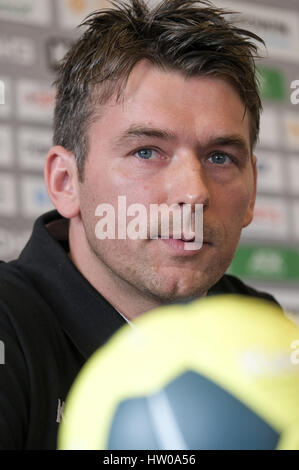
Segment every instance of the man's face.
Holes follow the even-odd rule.
[[[94,121],[89,130],[89,153],[86,163],[83,182],[79,186],[80,211],[91,253],[114,281],[129,283],[138,293],[162,302],[195,295],[203,295],[224,274],[232,259],[238,243],[242,227],[251,222],[255,193],[255,168],[250,151],[249,122],[248,112],[244,115],[244,105],[233,87],[220,78],[206,77],[184,78],[180,73],[160,71],[143,60],[133,69],[126,88],[123,101],[116,103],[114,98],[100,110],[101,115]],[[149,211],[150,204],[185,205],[204,204],[203,225],[204,244],[200,250],[190,251],[182,250],[183,241],[155,239],[113,239],[99,240],[94,233],[99,217],[94,215],[98,204],[107,203],[113,206],[117,214],[118,196],[126,196],[127,206],[137,203],[142,204]]]

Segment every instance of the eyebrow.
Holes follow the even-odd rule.
[[[177,135],[171,131],[150,127],[138,125],[132,125],[126,130],[117,138],[115,142],[115,146],[117,147],[132,139],[137,138],[142,138],[147,137],[163,139],[168,141],[177,139]],[[211,139],[205,144],[199,144],[197,148],[202,149],[209,147],[222,146],[229,146],[237,148],[244,153],[249,154],[250,150],[245,139],[241,135],[237,134],[233,134],[231,135],[227,135],[216,137]]]
[[[167,130],[163,130],[155,128],[142,126],[138,125],[132,125],[126,130],[117,138],[115,142],[115,146],[118,146],[122,144],[127,140],[133,139],[135,137],[139,138],[148,137],[157,138],[167,140],[174,140],[177,138],[176,134],[171,132]]]
[[[230,135],[217,137],[210,140],[207,145],[208,147],[213,146],[229,146],[234,147],[238,149],[242,152],[248,154],[250,153],[250,149],[245,139],[240,135],[235,134],[237,135]]]

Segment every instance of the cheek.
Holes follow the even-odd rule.
[[[221,190],[216,191],[215,199],[214,199],[218,214],[222,219],[225,218],[228,224],[234,225],[238,222],[242,222],[250,204],[253,189],[252,185],[247,182],[240,182],[236,184],[232,184],[228,187],[225,187]]]
[[[95,208],[98,204],[105,203],[109,203],[113,205],[117,202],[117,197],[119,193],[119,187],[117,183],[113,179],[110,175],[112,174],[110,170],[103,165],[100,169],[89,169],[89,172],[81,188],[81,197],[89,204]]]

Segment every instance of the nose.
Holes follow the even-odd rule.
[[[173,166],[171,174],[169,175],[168,188],[168,194],[170,199],[169,204],[180,204],[178,205],[190,204],[193,208],[195,204],[202,204],[205,211],[208,207],[210,202],[210,198],[207,175],[205,173],[201,161],[193,152],[177,158],[177,160]]]

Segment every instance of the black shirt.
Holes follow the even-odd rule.
[[[58,423],[62,418],[64,400],[79,370],[92,353],[106,342],[126,321],[114,308],[82,275],[68,257],[67,220],[60,216],[56,210],[43,215],[36,220],[31,237],[18,259],[7,263],[0,262],[0,341],[4,343],[5,363],[0,365],[0,449],[56,449]],[[235,293],[263,298],[275,302],[272,296],[257,291],[233,276],[224,275],[218,283],[209,291],[207,295]]]

